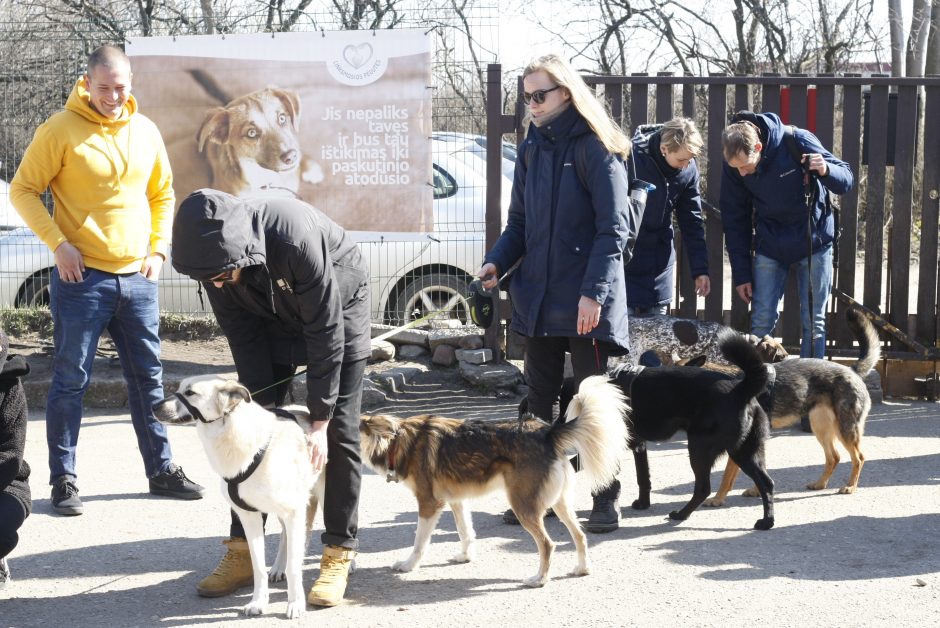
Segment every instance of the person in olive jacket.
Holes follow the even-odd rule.
[[[22,356],[10,355],[8,336],[0,329],[0,589],[10,580],[10,570],[7,558],[19,542],[18,531],[31,511],[31,495],[28,481],[31,469],[23,457],[24,453],[28,418],[26,396],[20,378],[28,374],[30,366]]]
[[[666,314],[674,295],[676,255],[674,245],[673,214],[677,220],[697,295],[706,297],[710,291],[704,221],[702,213],[698,170],[696,160],[703,146],[702,138],[692,119],[678,117],[663,124],[640,126],[635,133],[632,142],[632,157],[637,177],[656,186],[648,195],[640,229],[631,259],[626,267],[627,297],[630,315]]]
[[[292,198],[241,198],[205,188],[184,199],[174,221],[172,262],[175,269],[203,283],[215,316],[228,341],[240,381],[252,392],[254,400],[268,406],[284,404],[292,376],[298,366],[306,367],[307,405],[313,422],[311,462],[316,470],[326,468],[323,551],[320,574],[307,599],[312,605],[333,606],[343,600],[349,569],[358,547],[358,507],[361,478],[359,423],[364,369],[371,352],[371,320],[367,267],[357,246],[336,223],[310,205]],[[226,541],[229,549],[216,570],[197,585],[197,592],[206,597],[226,595],[253,582],[250,557],[241,524],[232,512],[231,538]]]
[[[623,271],[640,223],[639,208],[629,201],[628,177],[623,160],[629,156],[630,142],[572,67],[555,54],[534,59],[523,72],[524,97],[530,122],[526,138],[519,148],[506,227],[478,271],[485,289],[495,286],[498,278],[521,260],[508,285],[513,309],[511,328],[525,337],[525,376],[529,387],[528,408],[539,418],[552,422],[564,375],[565,353],[570,351],[576,386],[587,376],[606,373],[608,355],[628,351],[627,295]],[[594,505],[586,530],[605,533],[619,527],[619,481],[612,485],[594,496]],[[503,516],[508,523],[516,523],[511,510]]]

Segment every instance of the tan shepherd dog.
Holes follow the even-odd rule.
[[[502,488],[522,526],[531,534],[539,550],[539,572],[523,581],[526,586],[541,587],[547,582],[554,545],[544,527],[543,516],[551,506],[571,535],[577,549],[577,566],[571,574],[581,576],[590,573],[586,538],[579,525],[572,505],[575,475],[566,452],[573,449],[579,453],[583,475],[592,489],[602,489],[613,479],[626,452],[625,402],[621,391],[602,376],[586,378],[566,411],[566,419],[550,426],[532,418],[498,422],[462,420],[429,415],[400,418],[384,415],[362,416],[360,428],[363,459],[372,469],[406,485],[417,497],[419,519],[413,551],[408,558],[393,565],[393,569],[407,573],[420,565],[445,503],[451,506],[463,549],[452,560],[465,563],[473,558],[474,529],[465,500]]]

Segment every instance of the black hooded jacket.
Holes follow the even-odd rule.
[[[307,405],[313,419],[331,419],[338,392],[341,362],[363,359],[371,354],[368,272],[357,246],[342,228],[321,212],[301,201],[287,198],[242,199],[213,189],[198,190],[184,200],[174,220],[172,260],[175,270],[203,282],[214,313],[229,342],[240,380],[253,393],[273,383],[272,364],[307,366]],[[207,279],[234,268],[242,268],[240,281],[216,287]],[[274,390],[270,389],[255,396],[260,403],[274,402]]]
[[[29,373],[29,365],[22,356],[9,355],[7,335],[0,329],[0,492],[10,495],[19,500],[28,515],[31,510],[31,497],[29,483],[30,467],[23,458],[24,453],[28,418],[26,397],[21,378]]]

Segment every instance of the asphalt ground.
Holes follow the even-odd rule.
[[[764,533],[750,529],[761,513],[759,499],[742,497],[743,477],[724,508],[700,508],[685,523],[668,521],[666,514],[685,503],[692,491],[692,476],[682,438],[650,447],[654,505],[642,512],[629,509],[636,490],[632,461],[624,461],[621,529],[607,535],[588,535],[593,572],[584,578],[566,575],[576,562],[572,542],[558,519],[547,519],[548,532],[557,543],[550,582],[542,589],[526,589],[520,582],[537,570],[535,543],[523,529],[500,521],[507,500],[499,492],[472,502],[479,554],[473,563],[449,564],[459,546],[452,514],[444,512],[423,566],[408,575],[393,572],[389,565],[409,554],[417,519],[415,500],[405,488],[369,472],[364,477],[360,513],[361,550],[344,605],[330,609],[311,608],[295,625],[362,626],[728,626],[928,626],[940,623],[940,404],[903,401],[876,405],[868,421],[863,447],[867,460],[856,495],[835,494],[850,472],[846,454],[827,490],[812,492],[802,487],[821,472],[823,454],[813,436],[790,430],[778,433],[768,444],[770,473],[776,484],[776,527]],[[228,510],[193,427],[170,428],[176,463],[209,491],[203,500],[187,502],[150,496],[128,415],[120,410],[88,410],[79,442],[78,474],[85,515],[66,518],[53,514],[49,500],[44,422],[41,412],[31,412],[26,455],[33,468],[34,511],[21,530],[21,542],[9,558],[13,579],[0,593],[0,626],[172,626],[285,625],[286,584],[274,585],[267,614],[250,620],[239,615],[251,589],[226,598],[204,599],[195,594],[195,584],[214,568],[224,549],[220,542],[228,528]],[[456,384],[416,382],[383,409],[405,415],[432,410],[455,416],[495,418],[513,415],[515,400],[477,394]],[[317,576],[321,544],[315,530],[302,575],[307,590]],[[592,502],[586,488],[579,487],[576,509],[585,520]],[[268,565],[276,550],[277,522],[268,522]],[[722,468],[712,474],[712,486],[717,488]]]

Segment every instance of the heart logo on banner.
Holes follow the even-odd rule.
[[[373,49],[371,45],[367,43],[356,45],[349,45],[344,48],[343,53],[343,58],[353,68],[358,69],[367,63],[373,56]]]

